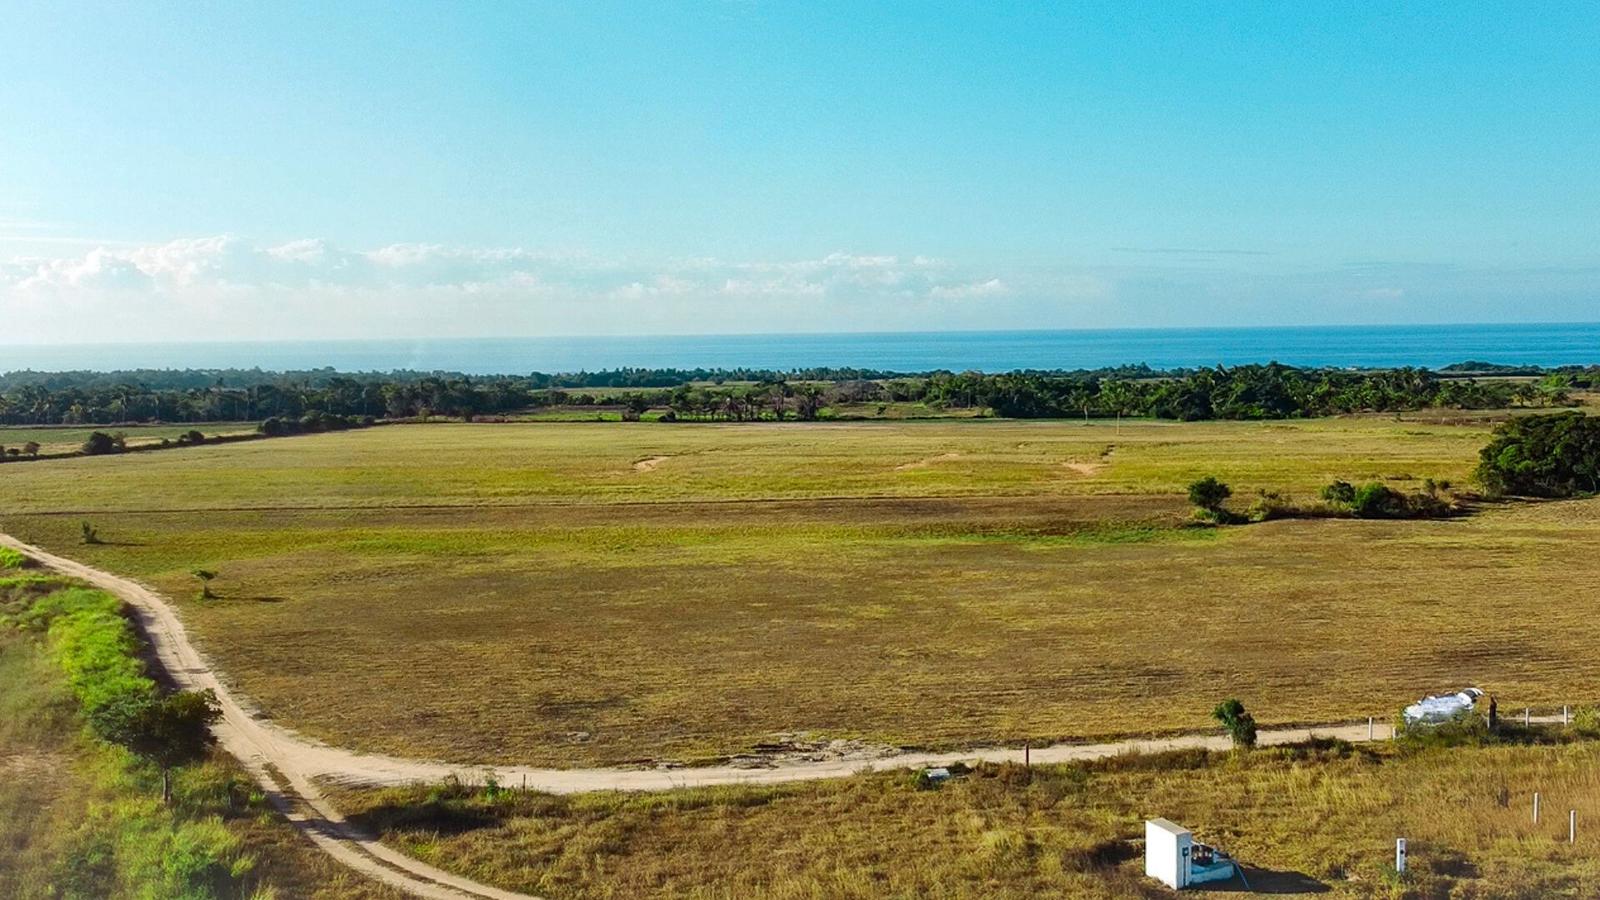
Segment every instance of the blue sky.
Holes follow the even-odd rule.
[[[636,2],[453,4],[10,4],[0,39],[0,299],[13,342],[240,338],[1578,320],[1600,317],[1600,6],[1591,4],[1131,4]]]

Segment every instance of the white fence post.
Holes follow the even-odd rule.
[[[1524,720],[1524,724],[1525,728],[1531,726],[1531,718],[1530,709],[1527,707],[1525,707]]]
[[[1565,705],[1563,706],[1562,721],[1563,726],[1570,725],[1569,706]]]
[[[1576,810],[1569,810],[1569,844],[1575,843],[1576,821]]]
[[[1395,868],[1397,873],[1404,874],[1407,869],[1407,842],[1405,838],[1399,838],[1396,840],[1395,861]]]
[[[1374,740],[1374,718],[1369,715],[1368,720],[1367,738],[1369,742]]]
[[[1533,821],[1536,825],[1539,821],[1540,803],[1540,794],[1536,791],[1533,795],[1533,804],[1532,808],[1533,816]]]

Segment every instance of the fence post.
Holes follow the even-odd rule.
[[[1025,769],[1031,769],[1031,746],[1030,742],[1025,742],[1024,749],[1024,759]]]
[[[1532,809],[1533,815],[1533,821],[1536,825],[1539,821],[1540,803],[1540,794],[1536,791],[1533,795],[1533,805]]]
[[[1530,709],[1527,707],[1525,707],[1524,718],[1524,728],[1531,726],[1531,720]]]
[[[1369,715],[1368,720],[1367,738],[1369,742],[1374,740],[1374,718]]]
[[[1576,810],[1569,810],[1569,844],[1575,843],[1576,821]]]
[[[1407,842],[1405,838],[1398,838],[1396,841],[1395,858],[1395,868],[1397,873],[1404,874],[1407,868]]]
[[[1563,706],[1562,721],[1563,726],[1568,726],[1570,723],[1569,706],[1565,705]]]

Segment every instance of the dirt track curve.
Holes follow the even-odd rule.
[[[180,689],[213,689],[223,710],[223,720],[214,728],[220,745],[242,763],[285,817],[317,846],[349,868],[411,894],[433,900],[538,900],[527,895],[495,888],[451,874],[393,850],[348,823],[318,789],[313,779],[322,772],[306,767],[302,749],[313,745],[282,728],[267,726],[247,713],[188,640],[183,626],[171,606],[159,594],[139,584],[49,553],[0,533],[0,544],[23,552],[55,571],[91,583],[125,600],[167,674]]]
[[[527,900],[528,896],[475,883],[398,853],[350,825],[316,787],[318,778],[354,785],[394,785],[438,781],[452,775],[473,781],[493,773],[504,783],[552,793],[613,790],[640,791],[731,784],[768,784],[849,776],[861,771],[942,766],[960,761],[1021,762],[1025,751],[1014,748],[982,748],[951,752],[900,752],[841,756],[837,758],[693,767],[562,769],[444,763],[356,753],[322,744],[252,715],[189,640],[172,605],[153,589],[0,534],[0,544],[20,551],[53,570],[98,586],[126,601],[171,679],[181,688],[214,690],[225,714],[215,729],[221,746],[246,766],[286,816],[319,847],[353,869],[419,896],[447,900],[482,898]],[[1042,763],[1094,760],[1131,752],[1156,752],[1179,749],[1228,749],[1224,736],[1195,734],[1165,738],[1097,743],[1065,743],[1031,749],[1031,760]],[[1299,743],[1318,736],[1358,742],[1391,738],[1391,725],[1359,723],[1306,728],[1269,729],[1259,732],[1260,745]]]

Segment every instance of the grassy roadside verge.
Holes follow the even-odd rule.
[[[793,785],[683,790],[659,794],[593,794],[562,797],[454,784],[339,793],[341,807],[392,845],[444,868],[487,882],[556,898],[673,897],[1097,897],[1168,896],[1142,875],[1142,821],[1166,815],[1240,858],[1256,891],[1395,898],[1595,896],[1600,890],[1600,831],[1581,825],[1600,816],[1600,743],[1550,738],[1550,743],[1440,747],[1322,743],[1241,753],[1178,752],[1064,766],[983,765],[932,790],[920,789],[904,771]],[[1410,841],[1411,871],[1402,879],[1389,868],[1396,836]],[[1527,811],[1533,791],[1542,792],[1547,816],[1535,826]],[[1566,844],[1567,809],[1579,810],[1578,842]]]
[[[160,775],[126,751],[92,739],[85,724],[89,711],[126,693],[154,689],[140,659],[138,639],[113,597],[55,577],[13,572],[0,580],[0,763],[0,896],[23,898],[256,898],[316,896],[386,897],[391,895],[343,873],[274,814],[251,782],[231,761],[219,755],[178,771],[171,806],[160,802]]]

